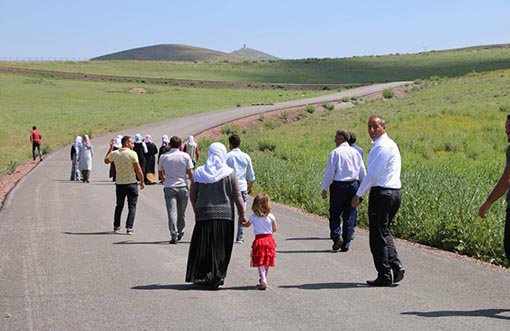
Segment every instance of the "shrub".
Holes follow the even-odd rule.
[[[43,145],[41,150],[44,155],[49,154],[52,150],[52,148],[47,144],[45,144]]]
[[[323,86],[322,90],[330,90],[332,89],[328,86]]]
[[[355,96],[351,96],[350,99],[350,100],[355,101],[359,99],[359,97],[354,95]]]
[[[267,129],[273,129],[277,127],[278,127],[278,122],[276,120],[272,119],[267,119],[269,120],[264,121],[264,128]]]
[[[272,152],[276,149],[276,145],[272,142],[269,140],[260,140],[262,141],[258,141],[258,149],[263,152],[267,150]]]
[[[309,114],[313,114],[315,111],[315,107],[312,105],[306,105],[305,109]]]
[[[506,113],[510,114],[510,105],[501,105],[499,108],[500,111]]]
[[[282,120],[287,121],[288,119],[288,117],[289,115],[287,110],[285,110],[279,113],[279,118]]]
[[[236,106],[236,107],[240,108],[238,107],[241,107],[241,103],[237,103]]]
[[[390,99],[394,97],[395,95],[394,91],[391,89],[384,89],[383,92],[383,97],[386,99]]]
[[[11,160],[7,166],[7,173],[10,175],[15,173],[17,168],[18,162],[17,160]]]
[[[343,97],[341,100],[341,102],[345,102],[345,103],[350,101],[350,98],[347,96]]]
[[[322,105],[323,108],[330,111],[334,110],[335,107],[334,104],[330,103],[326,103]]]
[[[223,125],[221,129],[221,133],[225,135],[239,134],[240,132],[240,128],[238,125],[232,124],[228,123],[230,124]]]
[[[258,120],[262,122],[263,122],[265,117],[264,113],[260,113],[259,116]]]

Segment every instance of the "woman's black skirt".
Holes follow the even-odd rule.
[[[207,220],[205,221],[197,221],[194,228],[191,241],[188,258],[186,276],[186,282],[205,283],[217,283],[225,278],[230,260],[233,247],[234,235],[234,221],[230,220]]]

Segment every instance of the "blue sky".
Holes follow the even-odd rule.
[[[112,1],[104,0],[46,1],[0,0],[0,59],[33,58],[84,59],[126,49],[164,43],[186,44],[230,52],[245,45],[283,58],[336,57],[373,54],[408,53],[494,43],[510,43],[510,0],[463,1],[453,0],[403,1],[399,0],[369,1],[316,0],[312,1],[291,0],[225,1],[162,1]]]

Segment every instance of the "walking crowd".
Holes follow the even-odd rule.
[[[241,139],[236,133],[229,137],[229,153],[223,143],[215,142],[209,146],[205,164],[196,168],[200,153],[199,147],[192,135],[183,143],[180,137],[162,136],[160,149],[152,142],[152,136],[136,134],[134,138],[127,136],[118,136],[110,141],[110,147],[104,158],[104,162],[110,165],[110,176],[116,184],[116,205],[114,215],[113,233],[121,232],[121,215],[126,199],[128,204],[126,231],[128,235],[134,234],[134,225],[139,188],[158,183],[164,184],[163,195],[165,199],[170,237],[169,244],[177,245],[184,235],[185,227],[185,212],[190,200],[195,216],[195,225],[192,233],[188,256],[185,280],[200,286],[216,289],[224,283],[232,252],[234,242],[244,243],[243,228],[253,226],[255,238],[251,247],[251,266],[258,269],[259,280],[258,289],[265,290],[268,285],[267,275],[270,267],[274,267],[276,256],[276,243],[272,235],[277,229],[276,218],[271,212],[270,197],[266,194],[257,194],[253,200],[251,216],[247,216],[247,201],[255,180],[255,174],[250,156],[241,150]],[[369,286],[393,286],[404,278],[405,269],[400,259],[389,228],[401,205],[401,159],[398,145],[386,134],[386,120],[380,116],[371,116],[368,120],[368,133],[372,141],[371,149],[367,157],[367,168],[363,161],[364,152],[356,143],[356,135],[346,130],[337,130],[334,140],[336,146],[329,154],[322,181],[322,199],[329,199],[329,225],[333,251],[349,252],[354,236],[358,213],[357,208],[368,192],[369,245],[377,275],[375,279],[366,281]],[[93,149],[88,136],[76,137],[70,153],[72,163],[71,180],[81,180],[86,183],[90,182]],[[509,189],[510,149],[507,149],[507,165],[501,179],[478,212],[483,219],[492,204]],[[510,252],[510,212],[507,211],[507,223],[505,229],[505,247],[508,258]],[[507,135],[510,143],[510,114],[507,120]],[[40,137],[32,132],[31,137],[35,145]]]

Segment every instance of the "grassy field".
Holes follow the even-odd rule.
[[[59,148],[73,141],[76,135],[87,133],[94,136],[159,120],[195,113],[235,107],[239,104],[245,106],[254,103],[275,102],[323,94],[328,92],[309,92],[286,90],[246,90],[202,89],[156,86],[148,86],[149,94],[132,94],[128,91],[135,86],[128,83],[118,83],[36,78],[13,74],[0,74],[0,172],[6,170],[9,164],[18,163],[31,158],[31,148],[29,144],[29,133],[32,125],[37,125],[43,133],[43,149],[49,150]]]
[[[54,62],[0,62],[0,66],[4,66],[99,74],[205,80],[224,81],[289,83],[364,83],[423,79],[427,79],[432,76],[457,77],[473,72],[482,72],[510,68],[510,48],[494,48],[486,50],[475,49],[421,53],[404,55],[372,56],[330,59],[323,59],[268,61],[220,62],[211,63],[201,62],[112,61]]]
[[[271,130],[255,130],[244,135],[244,147],[252,156],[257,177],[256,191],[267,191],[274,200],[302,208],[309,212],[327,216],[327,203],[320,198],[322,176],[328,154],[334,147],[333,138],[336,130],[343,128],[357,132],[359,144],[368,152],[371,144],[367,132],[366,123],[369,115],[378,114],[385,116],[388,122],[388,133],[399,145],[402,157],[403,204],[391,231],[398,237],[468,255],[494,263],[508,265],[504,257],[502,242],[504,222],[504,198],[494,205],[486,220],[480,220],[477,216],[477,210],[499,177],[505,164],[504,151],[507,145],[503,122],[510,111],[510,70],[423,82],[425,89],[412,91],[405,99],[369,102],[344,111],[317,111],[303,120]],[[360,225],[367,227],[366,202],[361,206]]]

